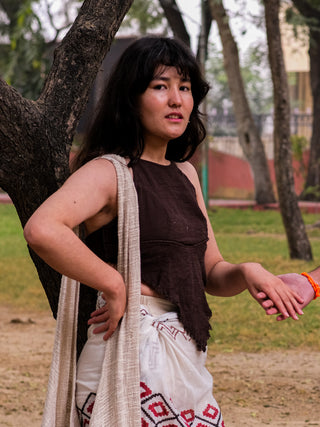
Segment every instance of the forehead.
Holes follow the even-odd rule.
[[[178,69],[177,67],[173,66],[160,65],[155,68],[155,70],[153,74],[153,79],[158,79],[164,77],[171,77],[178,78],[181,80],[190,80],[189,75],[189,74]]]

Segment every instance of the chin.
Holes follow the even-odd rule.
[[[179,132],[172,133],[169,135],[167,136],[171,139],[169,140],[176,139],[182,136],[185,131],[185,128],[183,131]]]

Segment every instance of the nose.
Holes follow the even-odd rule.
[[[179,89],[177,88],[171,88],[170,92],[169,93],[169,98],[168,102],[170,107],[180,107],[181,105],[182,100],[181,97],[181,93]]]

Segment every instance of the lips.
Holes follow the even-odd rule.
[[[182,114],[178,113],[172,113],[168,115],[167,114],[166,118],[173,119],[181,119],[183,118]]]

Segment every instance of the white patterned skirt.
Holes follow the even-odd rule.
[[[225,427],[219,407],[212,394],[213,385],[211,376],[205,366],[206,353],[197,350],[195,343],[185,331],[178,317],[174,306],[168,301],[158,298],[146,296],[141,296],[140,319],[140,381],[141,403],[141,427],[172,427],[176,426],[189,427]],[[93,334],[92,330],[98,325],[91,325],[88,332],[88,340],[80,356],[77,367],[77,377],[76,400],[81,426],[89,426],[96,393],[99,382],[105,347],[104,334]]]

